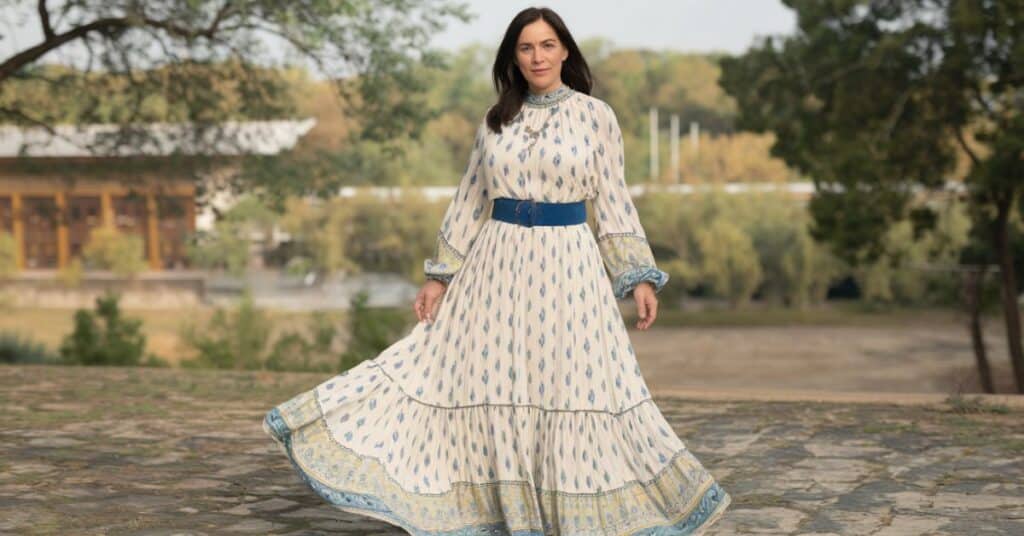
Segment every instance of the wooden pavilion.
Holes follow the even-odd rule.
[[[106,227],[141,236],[145,244],[145,256],[152,270],[179,269],[187,266],[186,243],[196,226],[196,180],[186,171],[176,168],[174,158],[190,155],[226,157],[247,153],[274,154],[291,148],[315,123],[314,119],[269,121],[245,121],[225,125],[228,135],[222,130],[216,139],[188,138],[186,126],[170,124],[147,125],[150,134],[147,143],[96,153],[96,142],[102,135],[117,131],[113,125],[59,126],[54,133],[38,128],[0,126],[0,233],[10,233],[16,243],[16,263],[23,270],[60,269],[81,254],[93,229]],[[153,165],[162,159],[166,160],[168,165]],[[223,160],[230,167],[231,159]]]

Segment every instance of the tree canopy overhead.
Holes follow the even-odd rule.
[[[0,92],[5,93],[12,80],[31,81],[73,92],[78,88],[94,90],[79,93],[89,105],[80,107],[77,121],[109,119],[126,124],[150,120],[161,105],[174,108],[168,115],[199,124],[219,121],[243,113],[255,117],[289,112],[281,107],[283,86],[277,77],[267,75],[268,68],[299,59],[314,67],[321,77],[335,81],[339,92],[360,116],[374,118],[358,131],[364,138],[383,139],[418,128],[426,112],[422,102],[423,81],[413,76],[413,66],[439,62],[437,52],[429,47],[431,36],[451,18],[467,20],[466,7],[448,0],[297,0],[282,2],[262,0],[172,0],[153,2],[130,0],[74,0],[41,2],[14,2],[0,14],[10,26],[29,20],[41,29],[42,40],[0,60]],[[0,121],[51,127],[59,119],[40,109],[7,97],[0,100]],[[41,68],[58,51],[72,51],[76,69]],[[104,115],[104,99],[116,99],[120,112]],[[95,92],[96,74],[104,74],[109,92]]]

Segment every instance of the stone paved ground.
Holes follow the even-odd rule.
[[[319,375],[106,368],[0,367],[0,534],[140,534],[404,534],[392,525],[335,510],[302,484],[259,425],[266,409],[322,381]],[[660,407],[683,439],[733,496],[733,505],[707,536],[741,534],[826,535],[1024,535],[1024,411],[1018,406],[844,404],[700,399],[675,396],[657,398]]]

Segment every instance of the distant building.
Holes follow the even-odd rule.
[[[104,226],[143,236],[147,263],[153,270],[174,269],[186,266],[185,248],[188,236],[196,230],[196,185],[194,179],[170,166],[139,167],[131,164],[142,160],[165,159],[171,155],[233,156],[243,154],[274,154],[292,148],[315,124],[314,118],[300,120],[244,121],[220,124],[217,134],[191,136],[186,124],[145,124],[143,142],[119,144],[108,150],[95,150],[108,138],[121,131],[114,125],[58,126],[53,134],[42,128],[0,125],[0,232],[10,233],[16,242],[18,267],[29,270],[62,268],[81,253],[93,229]]]

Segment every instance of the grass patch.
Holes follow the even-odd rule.
[[[958,414],[1006,414],[1010,413],[1010,408],[1003,404],[994,404],[986,402],[982,396],[967,397],[958,394],[948,396],[943,402],[949,406],[946,411]]]

